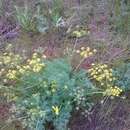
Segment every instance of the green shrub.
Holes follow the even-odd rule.
[[[36,24],[34,15],[33,14],[31,10],[28,6],[28,5],[25,4],[24,7],[21,7],[15,6],[16,11],[15,16],[16,14],[16,19],[21,27],[22,27],[22,29],[28,32],[37,32]]]
[[[123,63],[119,66],[117,67],[119,68],[115,68],[114,73],[114,74],[117,78],[116,83],[117,84],[123,88],[121,89],[124,89],[126,91],[130,90],[130,63]]]
[[[16,90],[14,92],[15,96],[14,97],[16,103],[17,113],[16,111],[16,116],[21,118],[24,125],[31,129],[31,130],[35,129],[40,130],[40,128],[45,129],[44,125],[45,127],[47,122],[51,122],[55,126],[56,130],[65,130],[67,129],[67,125],[71,116],[71,112],[77,107],[81,108],[83,107],[85,108],[91,106],[92,102],[91,100],[91,103],[87,97],[91,96],[86,94],[94,91],[98,91],[89,80],[86,76],[86,72],[82,71],[76,72],[72,74],[72,68],[70,64],[64,59],[56,59],[52,61],[45,61],[46,67],[39,72],[38,73],[30,72],[26,73],[20,77],[20,78],[15,85]]]
[[[70,60],[63,58],[48,60],[43,56],[39,53],[34,53],[30,59],[23,59],[22,57],[15,55],[11,53],[4,53],[0,58],[1,59],[0,66],[0,72],[1,76],[0,87],[1,92],[5,93],[5,98],[6,96],[9,102],[14,102],[10,111],[13,116],[10,116],[11,120],[18,120],[22,123],[25,128],[32,130],[39,130],[48,129],[47,124],[51,124],[56,130],[67,130],[68,125],[72,112],[76,110],[86,111],[86,109],[89,110],[93,106],[94,102],[96,102],[103,97],[119,97],[122,91],[122,90],[117,87],[113,82],[115,81],[112,73],[112,69],[108,65],[104,64],[92,64],[92,68],[87,70],[79,69],[82,59],[81,60],[79,65],[75,68],[72,67]],[[78,54],[84,59],[91,55],[96,53],[96,50],[92,50],[88,47],[81,47],[81,49],[77,50]],[[3,81],[3,76],[5,80],[6,78],[6,82]],[[90,52],[94,51],[95,53]]]
[[[37,28],[39,31],[40,32],[45,32],[47,30],[51,30],[56,27],[57,27],[59,21],[63,16],[63,1],[61,0],[55,0],[49,3],[49,2],[38,1],[40,2],[37,5],[37,12],[36,16],[37,24]]]
[[[28,32],[44,32],[49,29],[51,30],[52,28],[56,27],[59,21],[62,17],[63,11],[63,1],[61,0],[54,0],[54,1],[50,3],[48,2],[39,1],[34,10],[33,12],[32,10],[26,3],[24,7],[21,7],[15,6],[16,12],[16,18],[18,22],[23,29]]]

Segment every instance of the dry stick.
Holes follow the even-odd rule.
[[[74,70],[74,71],[78,71],[77,70],[83,62],[85,59],[84,57],[76,67]]]
[[[102,106],[106,106],[105,105],[107,102],[109,98],[109,96],[105,96],[107,97],[104,97]]]
[[[101,115],[102,117],[100,119],[103,119],[112,109],[113,107],[112,104],[108,108],[105,115],[103,115],[102,112]],[[105,104],[102,107],[105,107]],[[109,97],[107,97],[107,101]],[[103,116],[102,115],[103,115]]]
[[[72,59],[74,54],[77,43],[78,39],[76,38],[72,51],[72,52],[68,58],[69,61],[71,62]]]
[[[78,39],[76,38],[72,51],[72,53],[70,55],[69,61],[72,62],[72,60],[75,50],[76,47],[78,42],[77,43]]]
[[[73,49],[71,56],[72,57],[73,57],[75,50],[76,47],[78,42],[78,39],[76,38]]]
[[[122,53],[128,51],[130,49],[124,49],[118,53],[114,55],[109,59],[108,63],[112,61],[112,60],[118,56],[121,56]]]
[[[105,97],[104,97],[102,105],[102,108],[104,108],[104,107],[107,102],[107,100],[110,98],[107,96]],[[102,116],[98,119],[101,119],[99,120],[103,119],[104,116],[101,115],[103,115],[103,112],[98,113]]]

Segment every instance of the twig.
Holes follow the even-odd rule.
[[[74,70],[74,72],[77,71],[77,70],[84,61],[85,59],[84,57],[76,67]]]

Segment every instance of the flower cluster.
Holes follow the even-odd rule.
[[[45,116],[46,112],[46,111],[42,109],[42,108],[35,104],[36,102],[37,101],[33,101],[31,102],[28,98],[27,100],[23,100],[22,103],[23,104],[18,105],[18,106],[14,104],[13,103],[9,110],[10,111],[10,115],[11,115],[9,118],[9,120],[13,120],[20,116],[21,116],[21,113],[23,117],[27,117],[26,116],[29,118],[23,118],[19,119],[19,117],[18,120],[20,120],[23,127],[24,128],[28,127],[30,124],[30,127],[33,127],[33,124],[37,119],[42,117]],[[36,94],[36,99],[38,95],[39,94]],[[34,97],[35,97],[35,95],[31,96]]]
[[[6,75],[8,79],[13,79],[11,80],[17,79],[17,74],[19,73],[15,70],[8,70],[8,71],[7,75]]]
[[[17,69],[16,69],[18,65],[20,65],[22,62],[22,57],[20,55],[12,53],[13,52],[4,52],[6,53],[2,53],[0,57],[0,78],[1,76],[0,80],[4,82],[7,82],[7,78],[12,79],[16,79],[16,75],[18,74]]]
[[[45,64],[43,63],[42,62],[40,58],[39,58],[37,53],[34,53],[31,59],[27,60],[27,64],[25,65],[23,65],[19,66],[21,65],[16,66],[16,69],[14,70],[9,70],[7,74],[7,78],[9,79],[13,79],[11,80],[18,78],[16,77],[27,72],[31,72],[31,71],[36,73],[39,72],[40,72],[40,71],[44,66],[45,68]]]
[[[112,70],[112,69],[107,66],[109,65],[103,64],[92,64],[92,68],[88,70],[89,75],[90,73],[91,78],[97,81],[103,86],[104,85],[104,81],[105,82],[109,83],[115,80],[115,77],[113,77]]]
[[[52,81],[50,85],[52,93],[56,92],[57,86],[57,84],[55,80],[53,81]]]
[[[122,92],[122,89],[118,88],[120,87],[115,86],[113,87],[111,87],[107,89],[106,90],[104,93],[104,95],[116,97],[114,96],[118,97]]]
[[[32,59],[27,61],[28,63],[29,64],[25,67],[29,68],[29,66],[31,70],[32,68],[33,72],[39,72],[44,66],[45,68],[45,64],[43,63],[42,62],[37,53],[34,53],[32,57]]]
[[[76,31],[78,30],[74,31],[73,30],[72,35],[78,38],[85,36],[87,33],[85,30]]]
[[[80,50],[75,51],[80,54],[81,57],[86,58],[87,58],[94,55],[97,51],[98,50],[94,49],[93,50],[89,48],[91,47],[86,47],[85,49],[85,47],[81,47]]]
[[[122,88],[121,90],[119,87],[113,85],[114,82],[112,81],[115,81],[116,78],[113,76],[113,70],[110,68],[109,68],[107,64],[92,64],[92,68],[88,70],[89,75],[90,73],[91,78],[95,80],[102,86],[106,87],[106,89],[104,91],[104,95],[107,96],[111,96],[116,97],[114,96],[118,97],[122,92]]]
[[[74,100],[75,101],[77,105],[76,109],[78,110],[79,108],[79,106],[84,105],[82,106],[86,105],[83,103],[86,101],[84,93],[85,90],[83,88],[79,87],[77,87],[77,88],[73,90],[73,93],[75,97]]]
[[[6,82],[8,78],[10,80],[14,80],[16,79],[21,75],[25,74],[27,72],[33,72],[37,73],[40,72],[41,69],[45,67],[45,65],[42,61],[42,58],[36,53],[33,54],[31,59],[26,60],[28,61],[23,61],[21,56],[13,54],[14,53],[3,53],[2,57],[1,55],[0,58],[0,75],[5,82],[6,79]]]
[[[73,33],[71,34],[73,37],[80,38],[86,35],[90,34],[90,32],[88,28],[81,27],[77,26],[75,30],[71,32]]]
[[[3,66],[8,65],[13,66],[19,63],[22,59],[23,58],[19,56],[21,55],[16,54],[15,56],[15,54],[10,52],[11,53],[5,53],[1,54],[0,59],[0,66]]]

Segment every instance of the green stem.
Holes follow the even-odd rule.
[[[87,93],[87,95],[99,94],[103,94],[103,91],[98,91],[100,92],[95,92]]]

